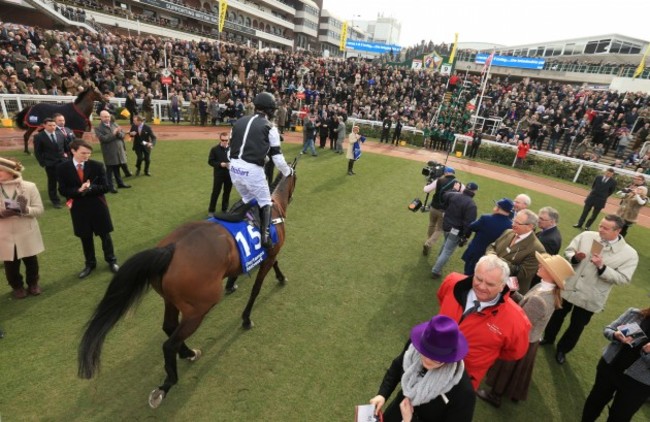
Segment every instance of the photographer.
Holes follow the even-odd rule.
[[[457,246],[464,246],[470,233],[470,224],[477,218],[477,207],[473,198],[479,186],[473,182],[468,183],[464,190],[461,191],[461,186],[460,182],[455,182],[453,189],[443,194],[443,201],[445,208],[445,212],[443,220],[443,228],[445,239],[436,262],[432,269],[432,279],[440,278],[443,267],[449,259]]]
[[[452,189],[457,181],[455,177],[455,170],[451,167],[444,167],[442,176],[437,177],[436,171],[440,166],[435,161],[429,161],[426,168],[423,169],[423,174],[429,177],[426,179],[429,183],[423,188],[424,192],[428,194],[435,190],[430,206],[429,213],[429,224],[427,234],[427,239],[423,246],[423,255],[427,256],[433,244],[435,244],[442,233],[442,224],[444,211],[443,202],[443,194]]]

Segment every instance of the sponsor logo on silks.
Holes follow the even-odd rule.
[[[249,175],[249,171],[248,170],[244,170],[236,167],[232,167],[232,164],[230,170],[233,173],[243,176],[247,176]]]
[[[266,259],[268,255],[266,250],[262,247],[261,240],[261,233],[258,227],[252,225],[246,221],[238,222],[229,222],[209,217],[208,221],[220,224],[231,234],[236,241],[239,253],[242,269],[244,273],[248,273]],[[274,244],[278,241],[277,229],[272,224],[270,228],[271,239]]]
[[[38,116],[34,115],[30,115],[28,118],[29,123],[35,124],[38,123]]]

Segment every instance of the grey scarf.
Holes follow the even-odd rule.
[[[403,364],[404,373],[401,379],[401,384],[404,396],[410,399],[413,406],[417,406],[431,401],[442,394],[446,404],[447,400],[443,395],[452,389],[460,380],[464,371],[464,362],[448,363],[439,368],[427,371],[423,377],[420,374],[423,368],[419,353],[411,343],[404,355]]]

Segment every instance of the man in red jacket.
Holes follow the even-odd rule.
[[[446,315],[458,322],[461,331],[465,336],[469,345],[469,351],[464,361],[473,386],[476,390],[488,370],[497,359],[508,360],[517,360],[523,357],[527,351],[529,343],[528,338],[531,325],[523,310],[510,298],[510,292],[506,283],[509,277],[509,269],[506,263],[495,255],[485,255],[476,264],[474,276],[469,277],[459,273],[451,273],[444,280],[437,294],[440,306],[440,314]]]

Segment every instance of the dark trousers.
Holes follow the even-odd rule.
[[[136,149],[135,151],[137,159],[136,162],[136,169],[137,173],[140,173],[142,163],[144,160],[144,170],[145,174],[149,174],[150,160],[151,151],[147,148],[142,149]]]
[[[555,310],[544,332],[544,340],[550,343],[553,343],[562,326],[564,320],[568,313],[571,312],[570,322],[569,326],[558,342],[556,347],[558,352],[569,353],[576,345],[585,327],[589,322],[594,313],[574,305],[563,298],[562,303],[562,308]]]
[[[97,261],[96,262],[94,240],[93,235],[85,237],[81,237],[82,246],[85,259],[85,263],[87,267],[96,267]],[[104,256],[105,261],[110,264],[118,262],[116,256],[115,258],[113,243],[110,233],[98,235],[101,239]]]
[[[380,142],[383,143],[385,139],[386,142],[390,141],[389,140],[389,129],[382,129],[381,137],[380,138]]]
[[[23,278],[20,272],[20,263],[21,261],[25,264],[26,281],[28,286],[37,285],[39,278],[39,265],[36,255],[19,259],[17,257],[17,253],[14,246],[14,261],[4,261],[4,271],[7,280],[12,289],[18,289],[23,288]]]
[[[590,211],[593,209],[592,215],[586,222],[585,227],[590,227],[593,223],[604,206],[600,203],[596,203],[594,200],[589,197],[587,197],[584,205],[582,213],[579,219],[577,225],[582,226]]]
[[[606,405],[613,399],[612,405],[609,410],[608,422],[617,422],[630,421],[632,417],[646,401],[650,396],[650,386],[641,383],[635,380],[615,369],[601,358],[598,364],[595,382],[587,398],[583,410],[581,422],[593,422],[597,420]]]
[[[329,137],[330,141],[330,149],[335,149],[336,141],[338,135],[334,132],[331,132]]]
[[[477,154],[480,144],[472,143],[469,150],[469,154],[468,154],[470,158],[475,158]]]
[[[217,201],[223,187],[222,207],[221,208],[224,213],[228,210],[229,203],[229,199],[232,187],[232,183],[229,174],[223,174],[225,175],[218,174],[214,175],[212,192],[210,201],[209,206],[208,212],[213,213],[215,212]]]
[[[399,139],[401,135],[401,131],[398,131],[396,130],[393,135],[392,141],[391,143],[395,145],[399,145],[399,143],[400,139]]]
[[[60,199],[57,190],[57,186],[56,165],[52,166],[46,166],[45,169],[47,177],[48,194],[49,198],[53,204],[60,204]]]
[[[123,186],[124,183],[120,175],[120,171],[121,165],[112,165],[107,167],[107,182],[110,190],[114,190],[113,177],[115,177],[115,182],[117,186]]]

